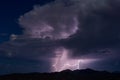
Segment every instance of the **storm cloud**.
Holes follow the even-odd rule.
[[[34,6],[33,10],[30,10],[32,11],[26,13],[22,16],[19,19],[19,23],[24,29],[25,27],[25,35],[26,35],[32,38],[44,38],[48,37],[52,39],[62,39],[66,38],[75,33],[76,33],[77,29],[78,29],[78,25],[77,16],[76,14],[78,10],[77,11],[76,5],[73,4],[69,6],[69,4],[67,7],[67,4],[63,2],[56,1],[54,2],[53,3],[42,6],[36,5],[38,6]]]
[[[103,1],[95,0],[68,0],[70,1],[64,0],[57,0],[53,2],[42,6],[36,5],[38,6],[34,6],[33,10],[30,11],[26,13],[19,18],[19,23],[25,30],[23,35],[26,37],[31,38],[41,38],[46,40],[46,37],[49,37],[48,42],[43,45],[49,44],[49,40],[54,40],[54,42],[58,42],[56,49],[58,46],[59,48],[58,43],[61,43],[60,47],[61,46],[62,46],[71,50],[73,50],[73,55],[85,55],[85,56],[89,54],[93,56],[94,55],[99,55],[99,53],[103,55],[107,54],[105,53],[110,53],[110,51],[113,51],[115,47],[119,46],[119,39],[120,31],[119,33],[120,27],[119,29],[120,23],[120,12],[119,8],[120,8],[119,4],[120,2],[117,0],[111,1],[113,0],[101,0]],[[33,40],[36,42],[38,41]],[[48,47],[52,47],[52,44],[51,46]]]
[[[105,50],[107,48],[113,49],[119,45],[120,41],[120,36],[119,38],[120,34],[120,9],[119,11],[120,5],[119,7],[120,2],[116,1],[118,0],[113,1],[111,0],[107,0],[109,1],[105,4],[107,5],[106,7],[102,7],[97,9],[93,9],[90,11],[85,15],[79,15],[78,20],[80,24],[79,27],[80,30],[75,34],[71,36],[71,37],[64,41],[67,43],[67,46],[78,50],[79,51],[83,51],[84,54],[84,51],[88,53],[90,53],[90,51],[94,51],[98,50],[99,52],[99,49],[103,49]],[[79,53],[78,51],[77,53]]]
[[[60,48],[61,47],[68,50],[69,51],[71,51],[73,59],[77,57],[77,58],[84,59],[92,58],[94,59],[98,58],[99,59],[104,60],[107,62],[111,61],[111,59],[116,59],[112,61],[114,61],[119,60],[116,62],[120,62],[119,58],[120,54],[119,55],[120,39],[120,5],[119,7],[120,1],[118,0],[67,0],[57,0],[55,1],[42,6],[38,5],[34,6],[33,10],[30,11],[20,16],[19,21],[20,26],[25,29],[23,35],[17,36],[14,40],[10,41],[7,42],[0,45],[0,56],[9,57],[9,58],[13,58],[17,57],[21,59],[22,58],[33,60],[39,60],[41,64],[44,63],[43,66],[46,65],[50,68],[52,63],[50,62],[55,56],[56,58],[55,51],[55,50]],[[106,63],[102,62],[104,63],[102,64],[108,64]]]

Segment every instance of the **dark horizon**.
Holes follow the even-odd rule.
[[[76,70],[72,71],[70,70],[66,70],[59,72],[45,73],[28,73],[20,74],[21,73],[16,74],[18,73],[5,75],[0,76],[0,80],[18,80],[16,79],[28,80],[32,79],[37,80],[82,80],[80,79],[85,80],[119,80],[120,78],[120,73],[116,72],[112,73],[105,71],[97,71],[90,69],[86,69],[82,70]]]

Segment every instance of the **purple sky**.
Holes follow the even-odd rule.
[[[53,1],[47,0],[41,1],[43,0],[38,0],[34,1],[30,0],[31,1],[21,1],[18,3],[17,1],[13,3],[9,3],[8,1],[2,3],[7,5],[1,5],[1,9],[4,13],[1,20],[2,21],[1,25],[6,27],[1,27],[0,34],[0,66],[1,74],[11,73],[28,72],[43,72],[60,71],[66,69],[73,69],[71,70],[77,69],[90,68],[100,70],[116,71],[120,71],[120,58],[119,60],[120,54],[120,49],[119,51],[120,45],[120,12],[119,8],[120,0],[103,0],[105,1],[97,0],[57,0]],[[5,15],[8,13],[4,12],[9,4],[10,8],[9,15]],[[16,4],[16,8],[12,5]],[[8,19],[11,15],[12,17]]]

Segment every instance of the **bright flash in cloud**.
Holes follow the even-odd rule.
[[[60,48],[55,51],[56,55],[56,57],[57,58],[53,59],[53,63],[52,68],[53,66],[53,71],[61,71],[67,69],[74,70],[78,69],[82,69],[83,68],[82,65],[85,65],[92,62],[96,60],[97,59],[73,59],[69,57],[70,53],[70,51],[64,48]]]

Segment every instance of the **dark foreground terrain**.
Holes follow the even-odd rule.
[[[111,73],[104,71],[97,71],[89,69],[86,69],[82,70],[74,70],[76,71],[65,70],[60,72],[48,73],[35,73],[21,74],[12,74],[8,75],[0,76],[0,80],[120,80],[120,73],[116,72],[115,73]]]

